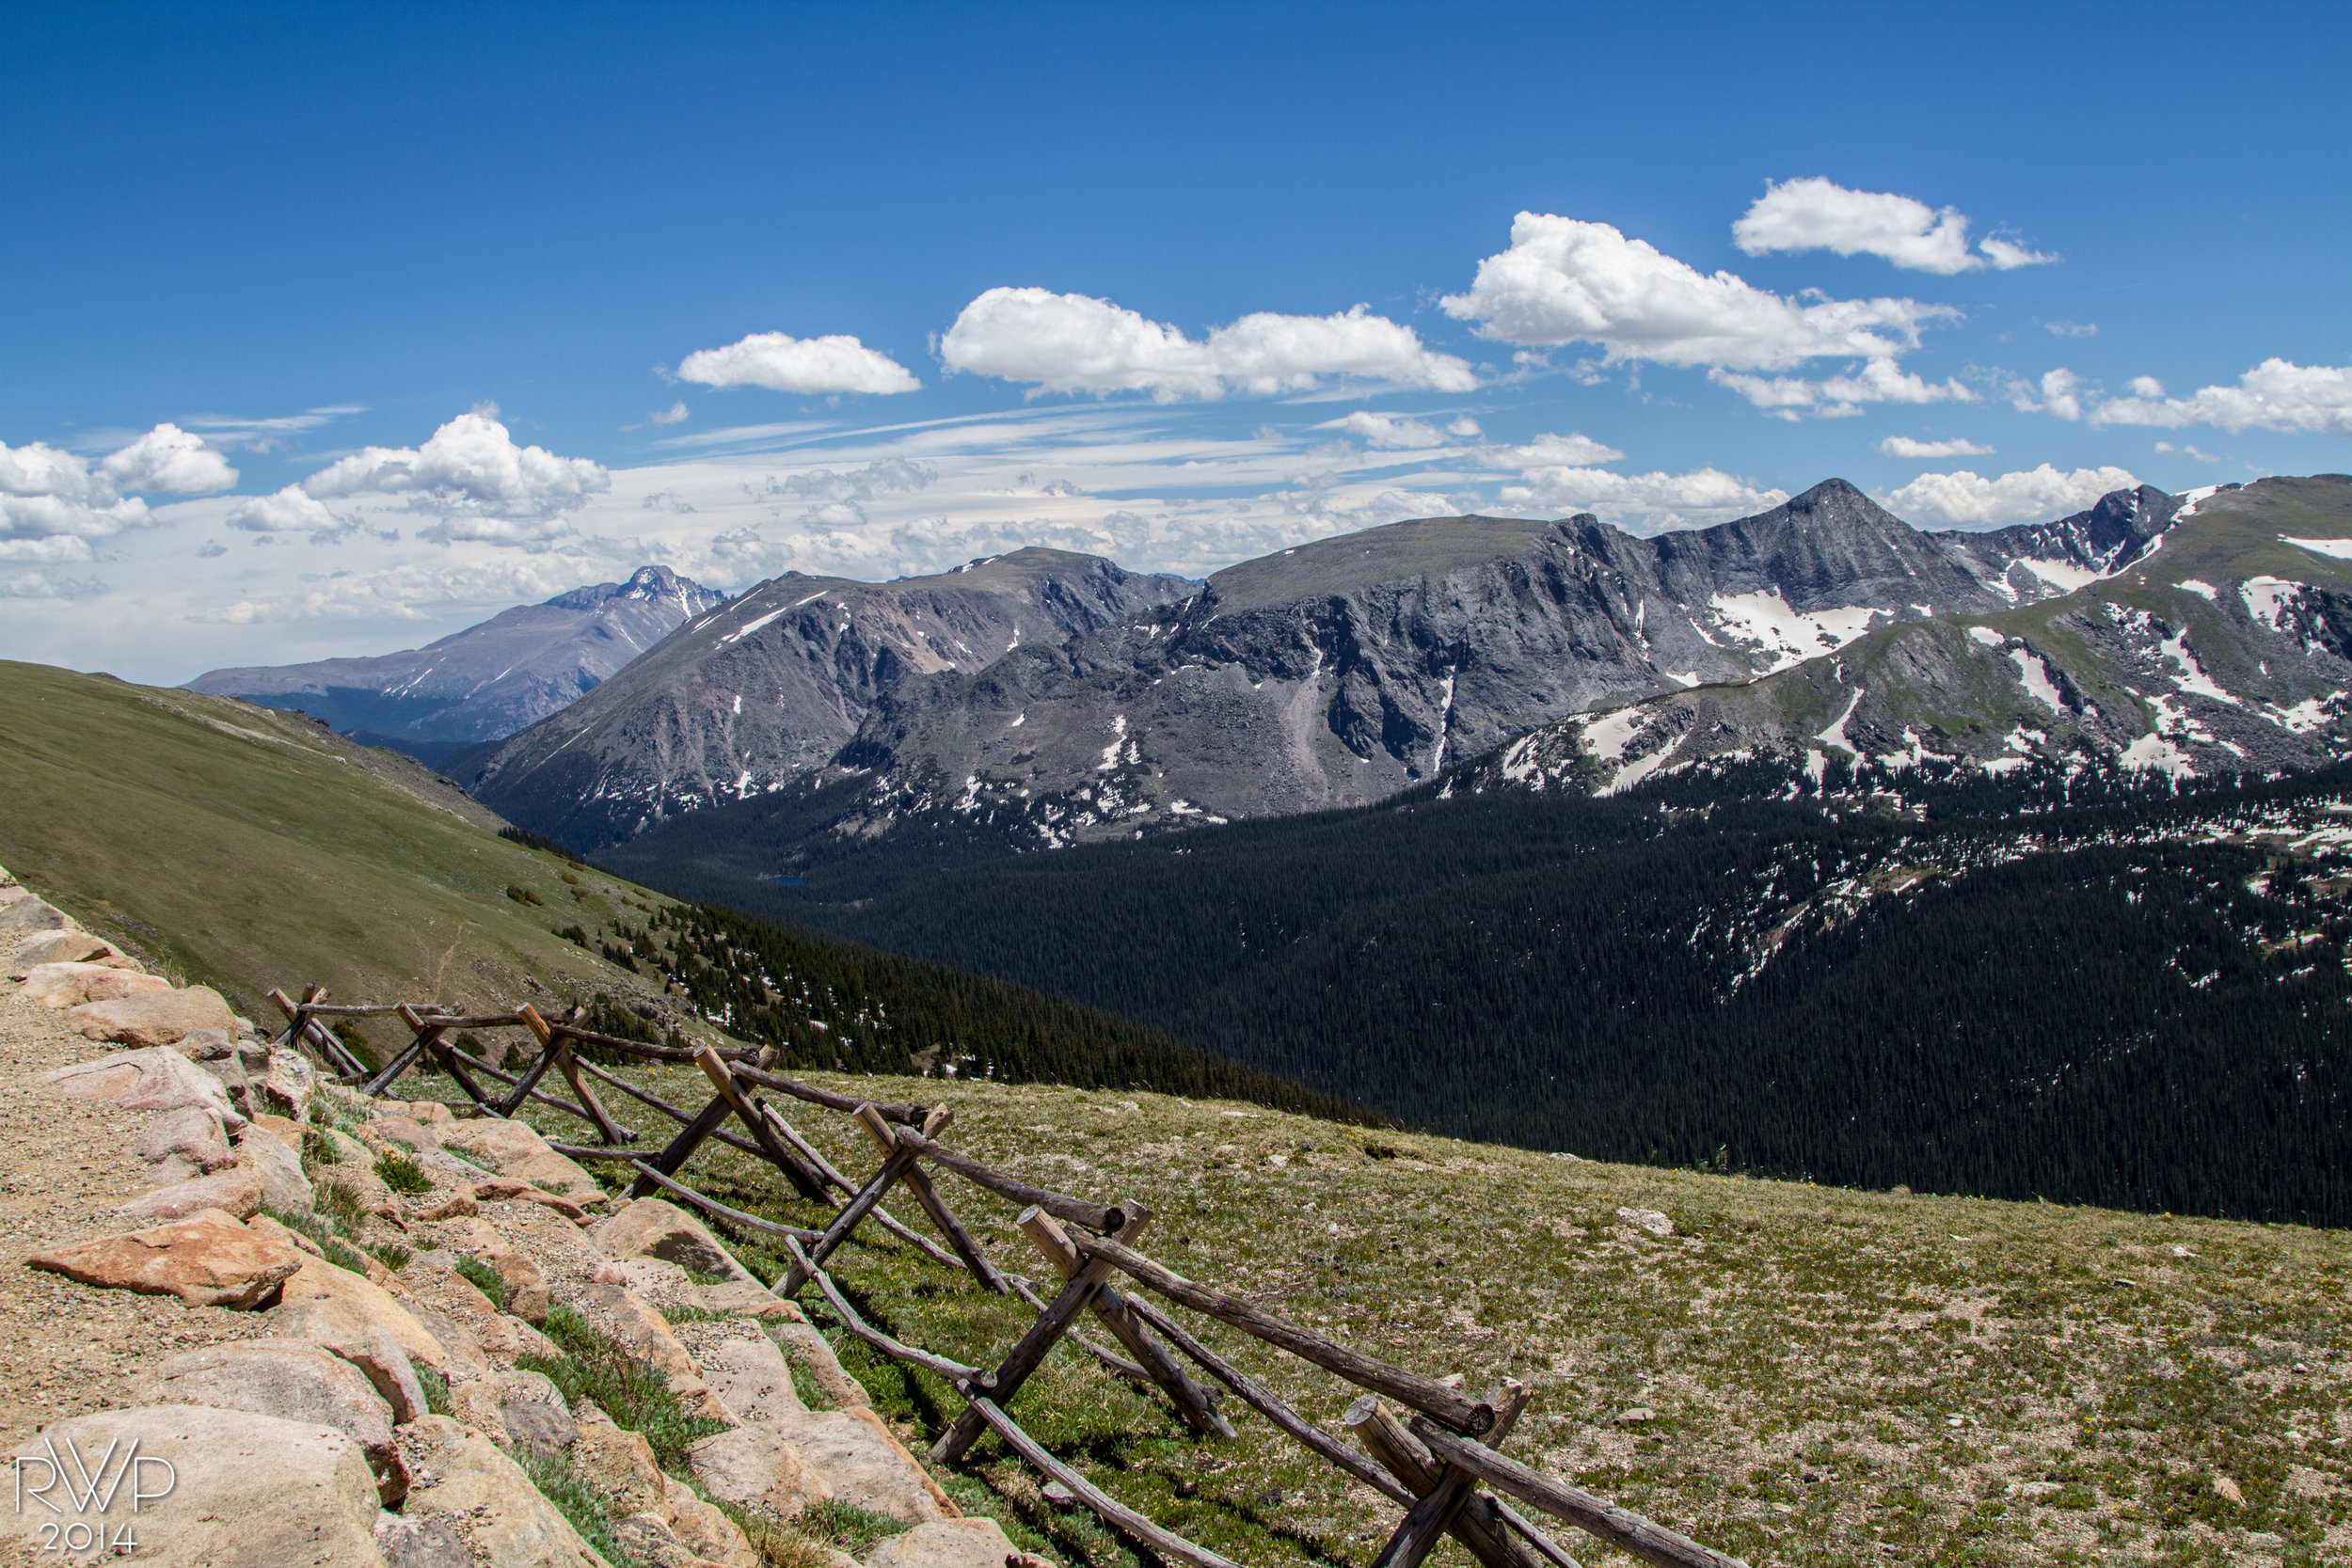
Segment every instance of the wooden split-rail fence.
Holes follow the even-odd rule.
[[[667,1196],[781,1244],[792,1262],[771,1289],[789,1300],[814,1285],[847,1331],[893,1360],[934,1373],[953,1387],[963,1407],[929,1451],[936,1463],[954,1464],[989,1432],[1109,1525],[1161,1559],[1200,1568],[1238,1568],[1219,1554],[1173,1533],[1099,1489],[1025,1433],[1005,1408],[1065,1336],[1123,1377],[1158,1387],[1195,1433],[1233,1434],[1217,1406],[1227,1390],[1291,1438],[1405,1510],[1371,1568],[1414,1568],[1449,1534],[1487,1568],[1576,1568],[1575,1560],[1514,1502],[1565,1522],[1660,1568],[1745,1568],[1739,1560],[1499,1452],[1526,1406],[1530,1389],[1506,1377],[1482,1397],[1375,1358],[1170,1270],[1138,1249],[1154,1213],[1131,1198],[1109,1205],[1032,1185],[942,1143],[952,1109],[863,1101],[774,1072],[771,1051],[653,1044],[586,1030],[570,1016],[548,1019],[528,1003],[503,1014],[460,1015],[435,1005],[334,1005],[314,986],[298,1000],[271,991],[288,1024],[278,1043],[308,1045],[343,1084],[380,1097],[419,1062],[431,1061],[486,1114],[507,1118],[533,1101],[587,1122],[600,1142],[551,1146],[575,1160],[623,1162],[635,1174],[628,1196]],[[867,1220],[942,1265],[964,1270],[987,1291],[1021,1297],[1038,1316],[994,1367],[974,1367],[904,1342],[866,1323],[825,1270],[827,1259]],[[1263,1340],[1364,1390],[1341,1420],[1362,1451],[1310,1422],[1274,1392],[1218,1354],[1143,1292]],[[713,1200],[679,1178],[690,1157],[714,1139],[774,1165],[802,1196],[835,1211],[822,1230],[781,1224]],[[944,1170],[1020,1209],[1016,1225],[1062,1281],[1050,1300],[992,1260],[942,1196],[930,1173]],[[852,1182],[775,1109],[762,1090],[852,1117],[882,1160],[866,1181]],[[576,1047],[701,1069],[714,1092],[697,1110],[675,1104],[577,1054]],[[396,1017],[414,1037],[378,1069],[369,1070],[330,1031],[334,1020]],[[659,1152],[629,1148],[641,1135],[609,1114],[591,1081],[629,1097],[680,1125]],[[451,1035],[499,1029],[527,1029],[537,1050],[515,1074],[457,1047]],[[894,1188],[910,1196],[947,1243],[945,1247],[880,1207]],[[1117,1349],[1076,1329],[1082,1315],[1106,1329]],[[569,1100],[540,1088],[551,1072],[573,1092]],[[1186,1361],[1219,1386],[1212,1390],[1184,1369]]]

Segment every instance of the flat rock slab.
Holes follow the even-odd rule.
[[[603,1191],[582,1167],[553,1150],[534,1129],[516,1121],[486,1117],[454,1122],[435,1129],[438,1147],[460,1154],[500,1174],[530,1184],[545,1180],[564,1196],[576,1200],[601,1199]]]
[[[866,1568],[1005,1568],[1008,1558],[1017,1550],[994,1519],[981,1517],[965,1517],[924,1524],[877,1543],[865,1559]]]
[[[315,1194],[303,1170],[297,1146],[272,1132],[256,1127],[246,1130],[237,1149],[238,1164],[251,1173],[260,1189],[263,1205],[282,1212],[301,1214],[313,1209]]]
[[[106,940],[82,930],[53,930],[22,939],[4,968],[8,977],[22,979],[34,969],[49,963],[113,960],[119,964],[135,963]],[[0,948],[7,948],[9,938],[0,935]]]
[[[285,1281],[280,1310],[315,1300],[334,1302],[363,1323],[389,1335],[413,1361],[446,1375],[450,1360],[446,1349],[425,1327],[413,1312],[383,1287],[367,1278],[319,1259],[304,1259],[302,1268]]]
[[[130,1380],[126,1395],[139,1404],[189,1404],[241,1411],[342,1431],[361,1445],[386,1507],[396,1503],[406,1490],[406,1478],[394,1445],[392,1412],[366,1376],[351,1364],[316,1346],[293,1341],[254,1340],[210,1347],[171,1356],[144,1368]]]
[[[28,1265],[94,1286],[176,1296],[190,1305],[250,1309],[278,1291],[308,1262],[303,1253],[282,1241],[247,1229],[230,1214],[214,1209],[162,1227],[76,1243],[27,1259]]]
[[[164,1047],[150,1047],[104,1056],[38,1075],[37,1080],[74,1098],[113,1101],[132,1111],[164,1112],[197,1106],[213,1111],[230,1131],[243,1128],[246,1118],[234,1109],[222,1084],[173,1050]]]
[[[756,1286],[757,1281],[694,1215],[657,1197],[636,1198],[617,1213],[598,1224],[591,1233],[598,1247],[614,1259],[648,1257],[665,1259],[695,1273],[722,1275]]]
[[[177,1157],[207,1173],[233,1164],[237,1157],[231,1150],[220,1117],[208,1107],[191,1106],[155,1116],[140,1128],[135,1146],[135,1153],[151,1164],[160,1164]]]
[[[696,1480],[721,1500],[787,1520],[813,1503],[829,1500],[855,1506],[912,1526],[952,1517],[955,1512],[933,1482],[868,1412],[823,1412],[784,1417],[749,1425],[702,1440],[687,1451]]]
[[[54,1009],[65,1009],[94,1002],[115,1001],[144,993],[167,991],[173,989],[166,978],[104,965],[75,961],[45,963],[28,970],[19,997]]]
[[[400,1429],[398,1443],[412,1483],[401,1516],[418,1525],[441,1524],[465,1547],[473,1568],[609,1568],[538,1490],[522,1468],[484,1434],[445,1417],[426,1416]]]
[[[67,1012],[67,1024],[88,1037],[137,1047],[167,1046],[200,1029],[215,1028],[236,1032],[236,1017],[219,994],[209,987],[198,986],[83,1005]]]
[[[796,1389],[790,1366],[776,1344],[763,1335],[744,1333],[739,1326],[734,1337],[696,1343],[693,1351],[708,1387],[739,1425],[808,1413]]]
[[[259,1214],[262,1200],[262,1186],[255,1171],[240,1164],[221,1171],[159,1187],[118,1207],[118,1212],[134,1223],[179,1220],[207,1211],[222,1212],[241,1221]]]
[[[72,1475],[75,1455],[93,1466],[115,1445],[118,1466],[136,1443],[135,1469],[103,1504],[94,1499],[76,1513],[60,1481],[54,1494],[67,1513],[55,1514],[34,1500],[0,1514],[0,1540],[16,1548],[11,1560],[66,1561],[67,1554],[40,1551],[41,1524],[80,1522],[109,1532],[131,1528],[138,1545],[129,1560],[183,1568],[381,1568],[373,1533],[379,1512],[378,1487],[359,1441],[330,1425],[195,1405],[156,1405],[97,1413],[56,1423],[17,1450],[19,1487],[38,1486],[53,1448]]]
[[[36,896],[26,895],[0,903],[0,942],[48,931],[78,930],[78,925],[68,914]]]

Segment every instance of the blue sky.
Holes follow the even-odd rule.
[[[785,568],[890,577],[1036,540],[1194,573],[1323,532],[1462,507],[1548,515],[1589,509],[1636,531],[1720,521],[1837,474],[1924,526],[1979,526],[2058,515],[2122,474],[2176,489],[2259,473],[2352,469],[2345,8],[1261,7],[15,8],[0,74],[9,244],[0,263],[0,652],[146,677],[415,644],[509,604],[658,559],[731,590]]]

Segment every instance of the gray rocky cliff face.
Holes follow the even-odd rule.
[[[587,849],[625,840],[671,816],[770,790],[826,764],[853,735],[874,701],[914,675],[982,669],[1015,648],[1056,644],[1195,590],[1184,579],[1131,573],[1097,557],[1026,548],[947,573],[880,585],[787,573],[686,623],[670,639],[574,705],[511,738],[465,780],[475,796],[512,819]]]
[[[2155,535],[2133,531],[2169,497],[1999,537],[1916,531],[1842,481],[1829,481],[1769,513],[1710,529],[1637,539],[1584,515],[1551,523],[1477,517],[1420,520],[1321,542],[1220,572],[1181,612],[1123,622],[1054,650],[1024,650],[977,674],[940,674],[904,683],[878,701],[837,764],[872,772],[873,784],[845,831],[873,832],[906,816],[945,810],[992,820],[1022,842],[1054,844],[1188,820],[1318,810],[1380,800],[1539,726],[1603,705],[1754,679],[1831,652],[1877,628],[1996,610],[2061,592],[2062,578],[2112,566]]]
[[[724,596],[659,566],[645,566],[622,582],[578,588],[537,605],[517,607],[417,650],[288,666],[215,670],[185,684],[189,689],[305,711],[342,731],[363,730],[408,740],[463,742],[501,739],[572,704],[670,635],[681,623],[723,602]]]

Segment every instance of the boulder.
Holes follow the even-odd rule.
[[[550,1304],[548,1284],[537,1263],[515,1248],[496,1227],[477,1217],[466,1221],[465,1250],[496,1272],[508,1290],[507,1310],[533,1324],[545,1323]]]
[[[1675,1228],[1671,1218],[1658,1210],[1620,1207],[1616,1212],[1616,1216],[1628,1225],[1661,1238],[1672,1235]]]
[[[264,1320],[264,1331],[275,1340],[307,1343],[342,1359],[362,1373],[388,1405],[395,1425],[405,1424],[429,1413],[426,1398],[411,1358],[389,1331],[370,1322],[349,1304],[318,1297],[272,1308]]]
[[[238,1164],[252,1174],[259,1185],[263,1205],[279,1212],[299,1214],[312,1211],[315,1193],[304,1173],[297,1148],[278,1134],[256,1126],[246,1128],[240,1140],[237,1152]]]
[[[159,976],[92,963],[70,961],[41,964],[29,970],[18,993],[21,998],[58,1011],[89,1003],[115,1001],[147,992],[169,991],[171,982]]]
[[[36,967],[53,963],[72,962],[89,963],[108,962],[119,966],[137,964],[112,943],[91,933],[76,929],[44,931],[21,940],[7,962],[4,972],[9,979],[23,979]],[[0,935],[0,950],[7,947],[9,938]]]
[[[151,1117],[140,1130],[134,1146],[140,1158],[152,1164],[177,1159],[207,1174],[235,1164],[238,1156],[231,1152],[220,1117],[209,1107],[188,1106]]]
[[[722,1511],[698,1496],[691,1488],[674,1478],[664,1476],[666,1519],[672,1535],[693,1553],[697,1564],[719,1563],[731,1568],[763,1568],[765,1560],[750,1544],[742,1529]]]
[[[359,1322],[388,1334],[413,1361],[447,1376],[450,1363],[446,1349],[402,1302],[371,1279],[320,1259],[305,1259],[301,1268],[283,1283],[281,1311],[313,1300],[330,1302],[349,1310]]]
[[[995,1520],[984,1517],[965,1517],[923,1524],[877,1544],[866,1556],[866,1568],[1005,1568],[1006,1560],[1017,1551]]]
[[[129,1381],[128,1398],[140,1404],[196,1404],[336,1428],[360,1444],[387,1507],[397,1502],[406,1490],[406,1477],[394,1446],[391,1411],[366,1376],[349,1363],[312,1344],[265,1339],[217,1345],[172,1356],[144,1368]]]
[[[666,1480],[646,1439],[640,1433],[618,1427],[602,1409],[585,1400],[572,1410],[576,1438],[570,1453],[573,1474],[597,1495],[612,1516],[649,1512],[666,1519]]]
[[[40,1483],[54,1448],[71,1475],[76,1455],[93,1465],[116,1444],[126,1453],[136,1443],[134,1475],[76,1516],[61,1479],[54,1489],[64,1514],[52,1513],[31,1497],[0,1515],[0,1542],[16,1546],[9,1560],[63,1562],[66,1554],[42,1550],[42,1524],[80,1521],[108,1533],[129,1526],[138,1544],[130,1560],[230,1568],[381,1568],[373,1533],[379,1514],[379,1488],[360,1442],[332,1425],[197,1405],[167,1404],[103,1411],[54,1423],[17,1450],[17,1489],[29,1492]]]
[[[675,1390],[680,1378],[691,1378],[700,1386],[699,1369],[672,1333],[664,1316],[624,1287],[593,1283],[581,1289],[578,1298],[580,1308],[593,1324],[634,1357],[650,1362],[669,1378]]]
[[[480,1290],[454,1270],[454,1254],[437,1250],[416,1255],[402,1272],[401,1280],[416,1303],[453,1323],[474,1341],[484,1358],[494,1366],[510,1367],[523,1354],[558,1354],[556,1348],[533,1327],[515,1317],[499,1311]],[[437,1329],[436,1338],[447,1338]]]
[[[26,895],[0,904],[0,942],[44,932],[80,929],[72,918],[37,896]]]
[[[774,1341],[763,1337],[729,1338],[706,1351],[700,1358],[703,1375],[711,1391],[739,1425],[807,1413],[797,1392],[789,1365]]]
[[[208,987],[195,986],[83,1005],[68,1011],[66,1022],[87,1037],[138,1047],[168,1046],[201,1028],[233,1028],[235,1016],[218,993]]]
[[[765,1287],[754,1282],[731,1280],[723,1283],[702,1287],[699,1293],[701,1306],[707,1310],[763,1320],[772,1319],[798,1323],[806,1321],[797,1304],[775,1297]]]
[[[518,1452],[552,1458],[564,1457],[575,1446],[579,1431],[560,1392],[546,1375],[529,1370],[510,1370],[499,1378],[499,1406],[501,1422],[509,1445]]]
[[[722,1275],[756,1286],[759,1282],[717,1241],[697,1217],[660,1198],[640,1198],[596,1226],[591,1235],[600,1249],[612,1258],[652,1257],[666,1259],[698,1274]]]
[[[387,1568],[473,1568],[473,1556],[446,1520],[436,1517],[410,1519],[387,1512],[379,1516],[375,1530],[375,1542]]]
[[[248,1230],[227,1212],[211,1211],[150,1229],[81,1243],[27,1259],[28,1265],[98,1287],[128,1289],[141,1293],[175,1295],[189,1305],[251,1308],[276,1293],[307,1262],[303,1254],[284,1242]]]
[[[314,1188],[332,1187],[346,1193],[363,1213],[398,1222],[403,1211],[397,1198],[374,1169],[375,1152],[357,1139],[336,1129],[322,1130],[326,1144],[336,1153],[334,1161],[306,1160],[304,1168]]]
[[[613,1537],[628,1560],[641,1568],[698,1568],[697,1554],[685,1545],[659,1514],[640,1513],[612,1520]]]
[[[132,1222],[159,1222],[183,1219],[209,1211],[218,1211],[241,1221],[260,1213],[263,1191],[257,1173],[241,1164],[218,1172],[158,1187],[117,1207],[117,1212]]]
[[[828,1500],[852,1505],[912,1526],[955,1516],[953,1505],[870,1413],[825,1412],[785,1417],[735,1429],[703,1439],[687,1450],[695,1478],[712,1497],[743,1509],[787,1520],[814,1502]]]
[[[399,1447],[412,1481],[402,1517],[418,1524],[442,1523],[467,1549],[472,1568],[608,1568],[558,1510],[541,1495],[525,1471],[484,1434],[445,1417],[427,1416],[400,1429]]]
[[[871,1402],[861,1385],[848,1375],[823,1336],[803,1321],[769,1321],[766,1327],[791,1358],[806,1369],[826,1398],[838,1409],[856,1409],[867,1407]]]
[[[551,1149],[535,1129],[517,1121],[485,1117],[435,1127],[438,1148],[456,1152],[500,1175],[526,1183],[548,1182],[559,1193],[576,1200],[600,1199],[603,1194],[592,1177],[577,1164]]]
[[[246,1119],[232,1107],[223,1085],[172,1050],[159,1047],[124,1052],[40,1074],[37,1081],[54,1085],[73,1098],[111,1101],[134,1111],[167,1112],[192,1106],[210,1109],[231,1132],[242,1128]]]
[[[527,1181],[516,1178],[501,1176],[476,1181],[470,1190],[477,1202],[524,1201],[548,1208],[583,1227],[590,1223],[585,1211],[579,1203],[562,1195],[546,1191]]]

